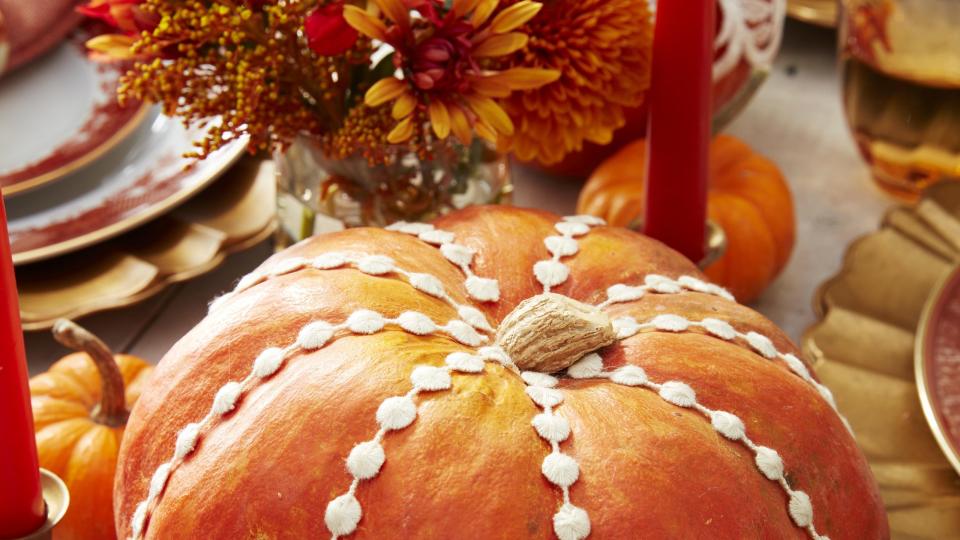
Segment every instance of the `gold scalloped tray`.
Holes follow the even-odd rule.
[[[897,207],[887,213],[878,231],[860,238],[848,248],[841,271],[818,288],[813,305],[819,319],[805,334],[801,344],[821,380],[833,390],[840,410],[848,418],[876,476],[888,513],[894,539],[941,539],[960,538],[960,477],[942,452],[925,417],[915,379],[915,339],[928,298],[960,262],[960,184],[946,183],[930,187],[916,207]]]
[[[245,158],[221,178],[190,201],[168,214],[144,226],[106,242],[65,256],[16,268],[22,322],[25,330],[49,329],[58,317],[76,318],[101,311],[128,306],[153,296],[172,284],[196,277],[217,268],[229,254],[251,247],[270,236],[274,229],[276,186],[272,161]]]

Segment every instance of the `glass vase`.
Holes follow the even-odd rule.
[[[384,226],[397,221],[427,221],[445,213],[472,205],[509,203],[512,189],[509,161],[484,141],[476,140],[468,146],[447,140],[429,149],[429,156],[422,156],[404,147],[396,146],[387,149],[385,162],[372,164],[362,154],[340,159],[329,158],[317,140],[302,135],[287,150],[275,154],[278,186],[277,210],[279,222],[277,244],[279,249],[315,234],[359,226]]]

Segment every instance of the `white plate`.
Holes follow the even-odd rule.
[[[123,63],[98,63],[88,59],[83,43],[86,35],[78,31],[44,56],[0,79],[0,187],[5,195],[21,192],[61,178],[102,155],[129,135],[146,114],[146,108],[135,102],[122,107],[118,104],[116,95],[119,79],[128,66]]]
[[[46,259],[97,243],[149,221],[188,199],[216,178],[240,157],[246,146],[246,139],[239,139],[201,161],[184,158],[183,154],[192,150],[192,142],[202,137],[202,130],[184,128],[179,121],[162,115],[154,108],[135,132],[99,159],[55,183],[41,187],[7,201],[8,225],[15,265]]]

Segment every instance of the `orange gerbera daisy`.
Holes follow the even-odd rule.
[[[532,37],[526,48],[512,56],[505,66],[521,65],[553,69],[562,72],[559,80],[550,84],[510,95],[504,102],[506,112],[519,125],[514,134],[500,141],[502,149],[511,150],[522,160],[538,160],[546,164],[558,162],[568,153],[582,149],[584,141],[606,144],[610,142],[613,131],[624,125],[624,108],[637,106],[642,103],[649,81],[652,41],[652,19],[647,0],[554,0],[546,4],[541,13],[520,29]]]
[[[483,70],[480,61],[512,54],[526,47],[529,37],[515,30],[530,21],[541,9],[541,3],[523,0],[498,11],[500,0],[455,0],[448,6],[443,0],[374,0],[367,10],[351,5],[345,6],[344,16],[348,23],[361,33],[395,48],[394,62],[400,73],[375,82],[365,94],[365,104],[372,107],[393,102],[392,115],[398,122],[387,137],[389,143],[405,142],[418,133],[415,111],[425,111],[434,135],[442,140],[452,133],[466,145],[475,134],[492,142],[514,134],[514,123],[497,101],[518,90],[531,90],[556,80],[560,71],[547,68],[513,67],[499,71]],[[419,17],[411,17],[411,11],[418,13]]]

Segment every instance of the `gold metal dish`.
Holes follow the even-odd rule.
[[[806,331],[801,344],[821,380],[834,392],[840,411],[847,417],[877,479],[888,513],[894,539],[960,539],[960,477],[940,448],[923,411],[915,377],[914,349],[918,330],[928,299],[937,289],[938,284],[960,264],[960,184],[944,183],[929,188],[916,208],[894,208],[886,214],[879,231],[860,238],[849,247],[841,271],[821,286],[814,297],[814,309],[821,320]]]
[[[836,27],[838,15],[838,4],[837,0],[787,0],[787,13],[790,17],[800,21],[824,27],[831,28]]]
[[[16,268],[23,326],[25,330],[49,329],[57,318],[76,318],[96,312],[132,305],[160,292],[171,284],[189,279],[210,271],[219,266],[229,254],[248,248],[269,237],[274,229],[276,187],[272,162],[246,157],[221,178],[193,199],[173,212],[112,240],[65,256]]]

